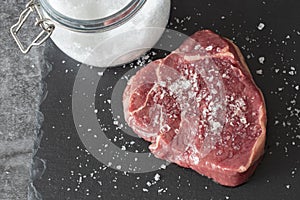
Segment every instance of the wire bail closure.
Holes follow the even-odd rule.
[[[33,46],[39,46],[49,38],[53,32],[55,28],[55,25],[48,19],[43,17],[38,7],[40,6],[34,1],[36,0],[32,0],[27,3],[25,10],[20,14],[20,16],[18,22],[11,27],[10,30],[11,33],[22,53],[27,54]],[[24,46],[17,35],[20,30],[30,15],[35,12],[37,15],[35,25],[35,26],[39,26],[42,30],[39,35],[35,38],[34,39],[29,46],[25,47]]]

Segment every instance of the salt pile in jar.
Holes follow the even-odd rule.
[[[101,67],[114,66],[129,62],[140,56],[154,46],[161,36],[168,21],[170,9],[170,0],[147,0],[142,7],[131,19],[123,24],[111,30],[92,33],[72,31],[60,25],[57,25],[51,37],[55,44],[65,53],[77,61],[90,65]],[[48,0],[49,5],[58,12],[68,17],[81,20],[92,20],[106,17],[120,10],[132,1],[130,0],[80,0]]]

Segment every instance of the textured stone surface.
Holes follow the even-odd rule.
[[[38,109],[41,90],[41,72],[43,47],[35,48],[27,55],[23,55],[18,49],[9,32],[10,26],[18,20],[18,15],[28,2],[24,0],[3,0],[0,5],[0,42],[1,46],[0,51],[0,200],[8,200],[27,199],[28,193],[28,187],[30,175],[30,169],[34,139],[38,129]],[[29,41],[31,32],[27,30],[25,36]]]

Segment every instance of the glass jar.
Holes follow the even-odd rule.
[[[11,27],[11,32],[23,53],[27,53],[32,46],[39,45],[50,37],[57,46],[65,53],[69,56],[78,61],[86,64],[100,67],[115,66],[129,62],[140,56],[154,46],[161,36],[168,22],[170,10],[170,0],[84,0],[32,0],[27,5],[25,10],[21,14],[19,22]],[[18,31],[20,30],[23,24],[31,13],[35,13],[38,15],[36,23],[42,28],[42,32],[34,40],[29,47],[24,47],[17,36]]]

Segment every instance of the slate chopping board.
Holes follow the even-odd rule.
[[[300,106],[299,102],[300,38],[299,8],[300,2],[295,0],[253,1],[239,1],[235,0],[223,1],[211,1],[173,0],[170,20],[168,28],[189,35],[201,29],[210,29],[234,41],[241,49],[257,84],[261,89],[265,97],[268,113],[267,142],[265,155],[255,173],[247,183],[235,188],[229,188],[221,186],[202,176],[188,169],[184,169],[173,164],[168,165],[163,169],[142,173],[126,173],[107,166],[94,157],[88,150],[90,147],[85,145],[79,137],[80,127],[84,128],[87,134],[93,128],[86,127],[74,119],[74,107],[74,91],[82,92],[82,110],[75,115],[84,121],[84,114],[93,111],[105,136],[118,147],[126,151],[143,153],[148,152],[146,142],[129,134],[126,124],[121,123],[123,117],[111,112],[113,104],[120,105],[121,99],[112,98],[116,86],[125,88],[126,82],[125,74],[136,66],[138,70],[144,63],[165,56],[168,52],[155,49],[138,61],[121,67],[102,69],[85,66],[71,59],[59,50],[52,42],[48,42],[46,46],[45,59],[48,64],[43,68],[52,68],[51,72],[44,78],[46,96],[39,110],[45,115],[41,130],[40,144],[36,146],[37,150],[33,165],[34,190],[36,198],[51,199],[116,199],[121,200],[126,199],[160,199],[169,200],[180,199],[191,200],[195,199],[278,200],[296,200],[300,198]],[[89,85],[95,89],[93,98],[79,89],[74,90],[75,80],[82,84]],[[99,148],[104,152],[106,147],[99,144]],[[116,113],[123,113],[117,109]]]

